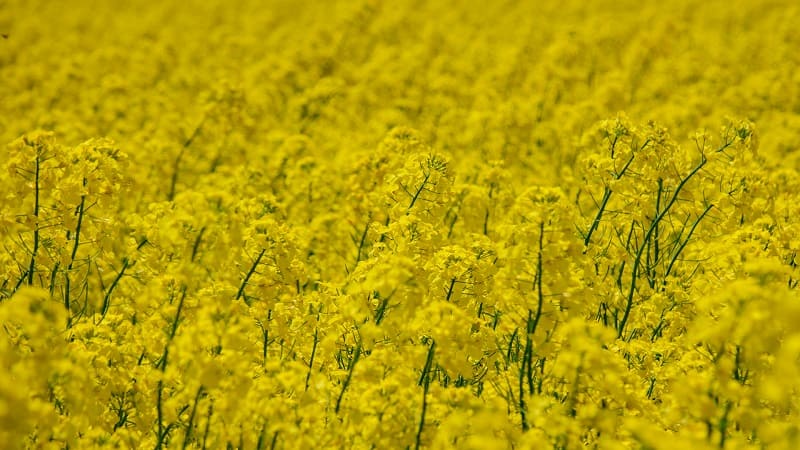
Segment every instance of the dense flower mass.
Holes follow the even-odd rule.
[[[800,79],[800,5],[791,0],[543,1],[181,1],[0,0],[0,440],[4,448],[473,449],[800,449]]]

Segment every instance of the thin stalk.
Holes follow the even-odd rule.
[[[688,233],[686,237],[677,249],[670,262],[664,275],[664,280],[670,274],[679,256],[684,249],[688,243],[692,235],[700,222],[707,214],[713,207],[715,205],[711,205],[707,206],[705,210],[701,213],[693,224]]]
[[[618,328],[618,338],[621,338],[625,329],[633,303],[633,297],[636,287],[636,282],[639,272],[643,252],[646,248],[646,244],[651,238],[657,226],[666,215],[677,200],[678,196],[688,181],[700,170],[704,167],[707,162],[705,155],[702,155],[702,160],[678,185],[669,201],[661,212],[655,217],[638,249],[634,262],[631,275],[631,282],[626,303],[626,307]]]
[[[199,401],[204,389],[202,385],[198,388],[191,411],[189,419],[183,441],[182,449],[186,449],[188,447],[194,425],[194,421],[196,416],[196,412]]]
[[[417,201],[420,195],[426,186],[430,178],[430,173],[426,173],[424,177],[423,181],[413,196],[411,201],[407,209],[407,210],[411,210]]]
[[[612,193],[612,190],[608,187],[604,187],[604,195],[597,213],[585,237],[584,241],[584,245],[587,246],[589,245],[592,235],[598,227],[608,203]]]
[[[366,238],[368,233],[371,217],[371,215],[368,219],[361,236],[359,243],[357,254],[356,264],[361,261],[362,256],[362,252],[366,242]]]
[[[266,249],[262,249],[251,267],[244,278],[241,284],[236,296],[236,300],[240,299],[244,295],[244,291],[247,284],[249,280],[254,273],[264,254]],[[245,298],[245,302],[249,304],[246,299]]]
[[[540,226],[539,247],[537,261],[537,273],[536,277],[537,291],[537,311],[532,323],[530,324],[528,331],[529,335],[535,333],[542,314],[543,306],[543,290],[542,286],[543,268],[542,260],[543,256],[543,243],[544,225],[541,221]]]
[[[72,272],[77,253],[80,243],[80,236],[85,209],[85,195],[82,195],[77,214],[78,218],[75,231],[73,246],[69,263],[65,275],[64,304],[68,314],[68,328],[71,321],[71,304],[70,294],[71,284],[70,273]],[[85,187],[88,181],[84,178],[83,181],[83,186]]]
[[[170,187],[168,193],[168,200],[171,201],[174,199],[176,192],[176,188],[181,161],[185,152],[192,144],[199,134],[205,122],[206,118],[204,117],[200,124],[196,127],[188,139],[184,143],[175,160],[172,175],[170,181]]]
[[[104,319],[108,311],[110,304],[111,295],[123,276],[126,270],[129,266],[129,261],[127,257],[123,258],[123,263],[122,267],[120,271],[110,285],[104,296],[103,302],[101,310],[101,317],[100,322]]]
[[[424,427],[427,408],[427,399],[430,383],[430,368],[431,368],[435,350],[435,340],[429,348],[426,364],[422,374],[421,380],[423,389],[423,398],[419,424],[415,438],[415,450],[420,450],[422,434]]]
[[[35,191],[34,214],[35,220],[34,235],[34,239],[32,252],[27,275],[28,275],[28,285],[33,285],[33,275],[35,271],[35,265],[36,257],[38,252],[40,236],[39,222],[40,196],[40,170],[41,164],[39,151],[37,148],[37,153],[35,161]]]
[[[351,382],[354,369],[355,365],[359,361],[361,350],[361,343],[359,342],[356,346],[352,360],[350,362],[347,376],[343,384],[342,389],[337,399],[335,407],[335,414],[339,412],[342,400],[345,393]]]
[[[308,391],[310,379],[312,371],[315,355],[319,340],[318,337],[318,328],[316,328],[313,338],[313,343],[312,350],[309,363],[309,366],[305,381],[305,391]]]

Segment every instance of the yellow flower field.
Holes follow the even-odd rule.
[[[183,1],[0,0],[0,448],[309,449],[800,449],[800,27],[800,4],[790,0],[394,1],[187,0]]]

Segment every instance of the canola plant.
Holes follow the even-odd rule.
[[[544,1],[180,1],[2,0],[0,12],[0,439],[4,448],[471,449],[797,449],[800,445],[800,302],[797,253],[800,239],[800,5],[788,0]]]

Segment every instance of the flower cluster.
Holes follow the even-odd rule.
[[[302,2],[283,0],[121,2],[10,0],[0,10],[0,441],[10,448],[317,448],[792,449],[800,447],[800,158],[799,7],[789,0],[737,2],[682,0],[662,4],[622,1],[497,2],[400,1]]]

